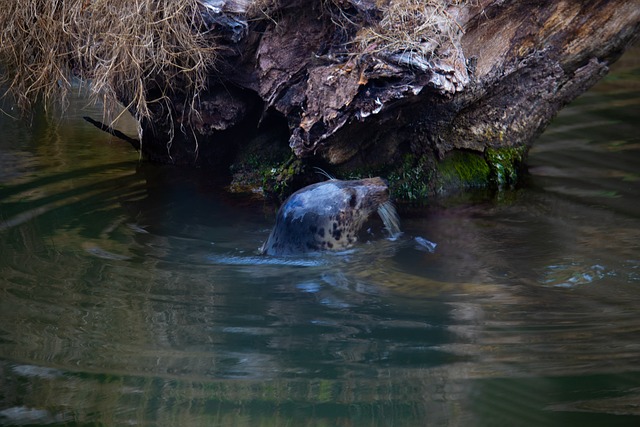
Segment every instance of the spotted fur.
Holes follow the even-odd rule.
[[[342,250],[350,247],[357,242],[357,234],[370,215],[389,199],[388,187],[380,177],[352,181],[330,180],[308,186],[291,195],[279,209],[274,227],[268,239],[262,247],[260,252],[272,255],[287,255],[326,250]]]

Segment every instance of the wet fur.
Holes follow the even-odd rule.
[[[271,255],[290,255],[325,250],[342,250],[351,247],[357,240],[357,235],[362,226],[372,213],[377,211],[380,206],[388,201],[389,195],[386,183],[379,177],[352,181],[330,180],[308,186],[291,195],[279,209],[274,228],[265,244],[261,247],[261,252]]]

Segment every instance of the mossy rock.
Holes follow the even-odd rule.
[[[468,151],[453,151],[442,161],[438,163],[436,167],[437,175],[437,192],[442,193],[462,189],[486,187],[490,182],[491,170],[487,162],[480,153]]]
[[[528,147],[524,146],[517,147],[487,148],[484,154],[486,161],[491,171],[491,178],[494,184],[500,188],[506,186],[514,186],[520,179],[522,172],[525,158],[528,152]]]
[[[395,164],[354,170],[337,167],[333,170],[329,168],[326,172],[340,179],[360,179],[365,177],[380,176],[388,180],[390,192],[393,199],[400,203],[421,204],[426,202],[435,195],[451,194],[460,190],[502,188],[515,185],[520,178],[522,167],[527,151],[526,147],[488,149],[483,153],[469,150],[455,150],[449,153],[444,160],[438,161],[427,155],[418,156],[407,153]],[[299,159],[289,153],[287,158],[283,160],[283,152],[276,156],[272,152],[259,150],[246,153],[242,157],[243,161],[235,166],[234,175],[235,191],[258,193],[282,200],[298,189],[319,180],[317,168],[303,159]]]
[[[290,154],[288,158],[278,163],[274,159],[263,158],[257,159],[250,157],[234,164],[231,169],[232,175],[232,181],[228,187],[231,192],[253,194],[282,201],[298,189],[318,181],[317,173],[314,169],[306,160],[297,158]]]

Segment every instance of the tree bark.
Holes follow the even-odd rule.
[[[544,1],[481,0],[448,5],[443,14],[454,21],[454,34],[434,47],[431,56],[377,49],[373,44],[354,54],[351,46],[364,29],[378,26],[383,15],[382,2],[371,0],[312,1],[282,0],[265,12],[263,19],[248,20],[250,2],[233,2],[234,10],[208,11],[227,50],[217,69],[212,71],[208,91],[201,94],[197,114],[187,114],[184,100],[175,99],[169,120],[159,118],[143,124],[142,150],[149,158],[164,162],[207,165],[223,172],[231,169],[241,176],[258,153],[280,153],[279,160],[270,159],[259,166],[269,166],[268,179],[284,181],[291,154],[306,164],[319,164],[341,175],[382,173],[395,179],[398,190],[410,181],[417,181],[420,188],[400,197],[424,197],[444,188],[482,184],[482,180],[508,184],[517,179],[514,173],[537,135],[541,133],[560,108],[593,85],[636,37],[640,28],[640,3],[626,0],[580,2],[549,0]],[[468,176],[447,164],[460,159],[468,165],[470,154],[484,161]],[[272,139],[265,142],[265,135],[275,128]],[[253,177],[264,184],[265,174]]]

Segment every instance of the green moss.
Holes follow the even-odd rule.
[[[498,187],[511,186],[517,183],[528,148],[525,146],[517,147],[489,148],[485,149],[485,158],[491,171],[491,179]]]
[[[385,178],[388,183],[391,196],[394,200],[413,203],[426,201],[433,192],[432,184],[433,170],[433,162],[429,156],[417,156],[407,152],[400,160],[392,164],[372,166],[374,167],[361,166],[356,168],[339,166],[333,171],[337,177],[341,179],[352,180],[378,176]]]
[[[290,180],[284,177],[289,177],[295,172],[291,152],[285,144],[273,144],[278,135],[264,134],[253,139],[240,150],[234,163],[230,166],[230,171],[233,177],[229,189],[234,192],[243,193],[257,193],[261,194],[273,192],[282,193]]]
[[[264,169],[262,175],[262,185],[265,191],[274,195],[282,199],[289,195],[292,191],[290,189],[294,180],[298,179],[302,175],[306,172],[307,168],[304,161],[292,155],[287,161],[277,167]]]
[[[434,194],[466,189],[490,188],[495,185],[502,187],[506,184],[514,184],[517,180],[520,166],[526,153],[526,148],[507,148],[503,149],[489,149],[486,153],[464,150],[455,150],[449,153],[445,159],[439,162],[427,155],[418,156],[408,153],[403,156],[400,161],[393,165],[373,170],[365,169],[338,172],[343,179],[357,179],[367,176],[381,176],[387,178],[392,196],[397,201],[416,203],[426,202]]]
[[[403,158],[401,165],[387,174],[391,194],[395,199],[407,201],[411,202],[426,201],[432,192],[430,186],[432,179],[432,167],[429,160],[426,156],[417,157],[407,153]]]
[[[491,170],[485,159],[479,154],[467,151],[454,151],[445,159],[437,165],[437,170],[439,177],[438,191],[445,191],[451,189],[481,187],[486,186],[490,181],[490,176]]]
[[[357,169],[346,165],[335,167],[327,172],[341,179],[359,179],[364,177],[379,176],[387,179],[392,198],[399,202],[420,203],[428,201],[434,194],[464,189],[479,188],[503,187],[514,185],[519,178],[522,163],[527,152],[527,147],[486,149],[484,153],[465,150],[455,150],[449,153],[445,159],[439,162],[429,155],[417,156],[408,152],[394,164],[368,168],[364,165]],[[309,163],[290,154],[279,158],[271,153],[264,155],[261,150],[245,153],[241,166],[234,173],[234,182],[246,184],[239,191],[261,191],[268,195],[283,199],[295,190],[317,180],[316,172]]]

